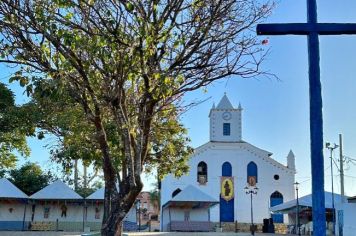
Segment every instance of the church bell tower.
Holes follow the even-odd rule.
[[[240,104],[237,109],[233,107],[226,94],[225,94],[215,108],[215,105],[211,108],[209,116],[210,120],[210,141],[214,142],[242,142],[242,131],[241,118],[242,108]]]

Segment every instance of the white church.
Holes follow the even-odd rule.
[[[253,199],[253,219],[255,223],[262,223],[264,218],[272,217],[275,223],[287,223],[287,216],[277,214],[271,215],[269,208],[295,198],[294,186],[296,170],[294,153],[290,151],[286,158],[286,165],[278,162],[272,158],[272,153],[257,147],[242,139],[242,107],[235,108],[225,94],[217,106],[212,107],[209,114],[210,124],[210,141],[196,148],[189,162],[190,172],[178,179],[171,175],[163,179],[161,185],[161,231],[207,231],[212,230],[213,222],[234,222],[251,223],[250,194],[246,194],[246,190],[251,190],[257,194],[251,194]]]

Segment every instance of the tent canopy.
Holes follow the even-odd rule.
[[[58,180],[42,189],[30,196],[30,199],[41,200],[82,200],[83,198],[77,193],[66,185],[66,184],[59,180]]]
[[[297,200],[295,199],[290,201],[271,207],[270,210],[275,213],[286,213],[295,212],[296,210],[297,204]],[[299,208],[312,208],[312,195],[310,194],[299,198]],[[332,209],[332,193],[328,192],[325,192],[325,208],[328,209]],[[341,202],[341,195],[339,194],[334,193],[334,203],[336,204]],[[344,197],[345,200],[348,197]]]
[[[10,199],[8,198],[21,199],[26,199],[29,197],[24,193],[8,180],[6,178],[2,178],[1,180],[0,178],[0,198],[5,198]]]
[[[104,200],[104,192],[105,188],[104,187],[97,190],[86,198],[88,200]]]
[[[348,200],[349,203],[356,203],[356,196],[352,196],[354,197],[349,197]]]
[[[181,207],[202,208],[208,208],[213,206],[219,203],[219,201],[218,201],[207,194],[194,187],[191,185],[189,185],[170,200],[163,205],[163,208],[172,207]]]
[[[103,188],[98,189],[93,193],[86,198],[88,200],[104,200],[105,188],[106,187],[101,187]],[[116,185],[117,190],[119,189],[118,185]]]

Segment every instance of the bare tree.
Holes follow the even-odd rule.
[[[172,150],[179,151],[184,149],[183,142],[168,138],[182,133],[183,129],[177,122],[182,97],[185,93],[208,85],[214,81],[231,76],[252,77],[262,73],[259,67],[264,55],[252,31],[255,25],[269,14],[273,5],[269,2],[260,3],[254,0],[83,0],[1,0],[0,5],[0,62],[15,65],[18,70],[13,78],[20,81],[30,94],[38,81],[46,81],[46,85],[59,92],[66,91],[81,107],[89,124],[94,127],[96,145],[101,151],[105,185],[105,209],[102,230],[102,235],[120,235],[122,222],[126,214],[132,206],[143,185],[140,176],[145,165],[155,163],[163,174],[171,171],[170,164],[174,157]],[[114,131],[120,142],[114,146],[108,136]],[[119,184],[120,192],[115,188],[115,183]],[[189,152],[181,152],[182,156]]]

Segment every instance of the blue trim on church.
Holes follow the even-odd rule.
[[[222,166],[222,176],[232,176],[232,167],[230,163],[228,162],[224,162]]]
[[[234,222],[234,198],[228,201],[220,197],[220,222]],[[222,176],[232,176],[232,167],[230,163],[228,162],[224,162],[222,166]]]
[[[247,182],[249,181],[249,177],[251,176],[255,176],[256,178],[256,184],[258,181],[258,172],[257,165],[253,162],[252,161],[248,164],[247,169]]]

